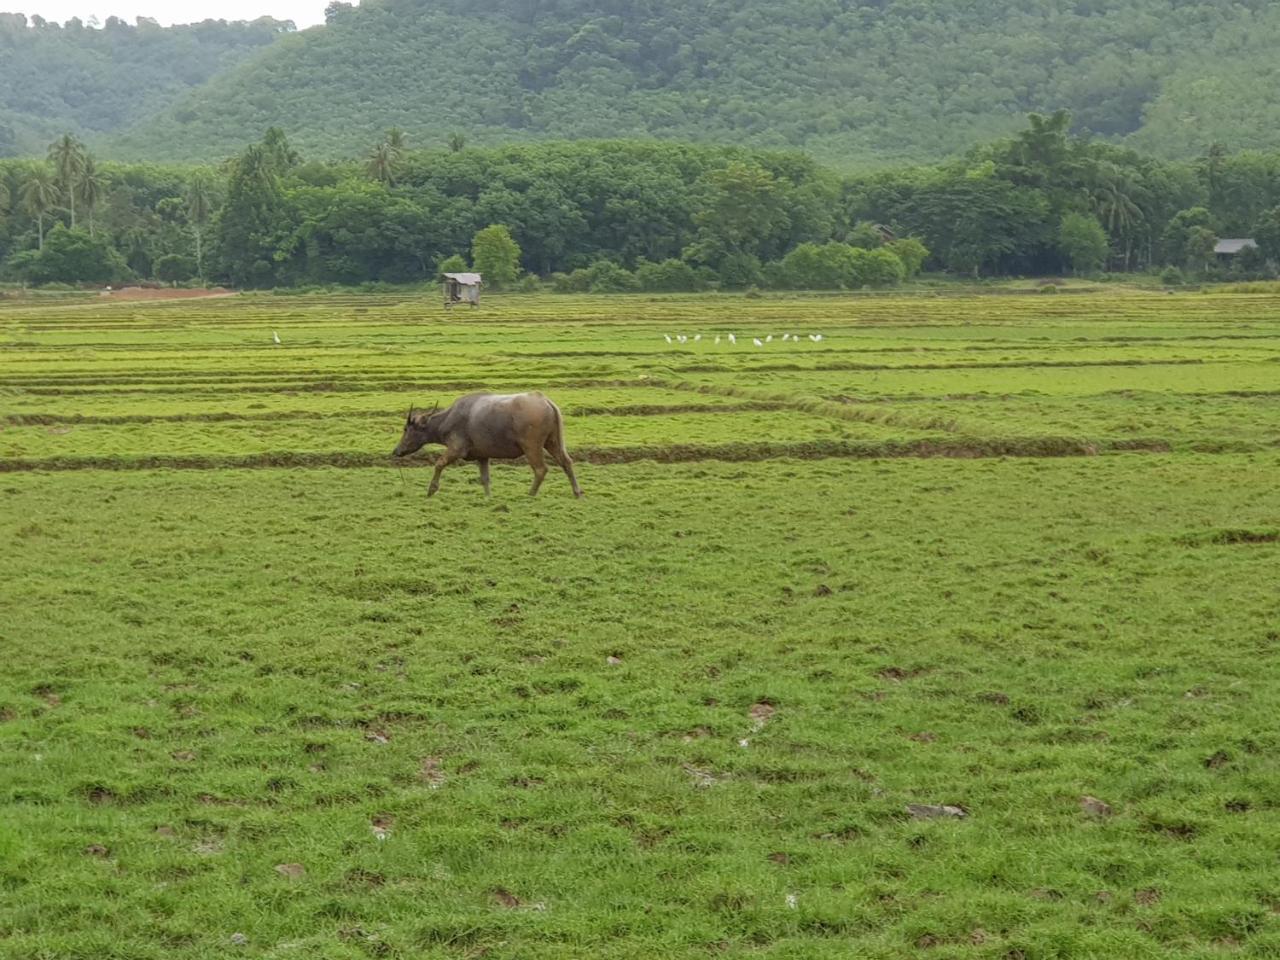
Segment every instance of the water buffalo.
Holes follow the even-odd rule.
[[[536,495],[547,471],[544,452],[560,465],[568,477],[576,497],[583,495],[575,476],[572,461],[564,445],[563,418],[559,408],[541,393],[533,392],[503,395],[480,393],[463,396],[446,409],[415,413],[411,406],[402,436],[392,455],[396,457],[408,456],[428,443],[440,443],[446,447],[436,462],[427,496],[437,493],[443,468],[458,460],[477,461],[486,496],[490,494],[489,462],[491,458],[504,459],[526,457],[535,475],[529,495]]]

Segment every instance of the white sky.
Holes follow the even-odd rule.
[[[299,29],[324,22],[324,10],[329,0],[0,0],[0,12],[14,12],[40,16],[47,20],[62,23],[75,16],[86,22],[93,15],[103,22],[111,15],[132,24],[137,16],[152,17],[163,25],[197,22],[207,19],[250,20],[265,16],[294,21]]]

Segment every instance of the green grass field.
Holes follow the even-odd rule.
[[[0,958],[223,958],[1049,958],[1278,957],[1280,939],[1280,295],[1125,295],[855,298],[491,298],[480,312],[443,314],[434,298],[261,296],[164,303],[0,305]],[[406,410],[480,388],[544,390],[563,407],[585,499],[554,471],[533,500],[526,466],[498,466],[486,501],[472,466],[452,468],[430,502],[426,472],[389,461]],[[918,817],[912,805],[952,806],[966,816]]]

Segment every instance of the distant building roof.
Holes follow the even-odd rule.
[[[444,273],[445,277],[454,280],[463,285],[479,285],[482,281],[482,275],[478,273]]]
[[[1214,250],[1215,254],[1222,254],[1233,255],[1239,253],[1245,249],[1256,248],[1257,245],[1254,239],[1248,238],[1232,238],[1230,239],[1220,239],[1217,243]]]

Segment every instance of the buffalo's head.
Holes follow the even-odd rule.
[[[401,438],[391,456],[398,457],[407,456],[415,452],[427,443],[439,442],[437,404],[431,411],[414,413],[414,407],[410,407]]]

